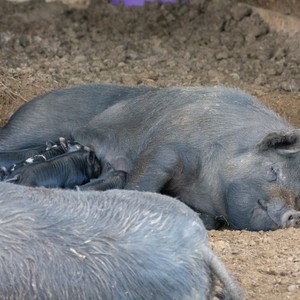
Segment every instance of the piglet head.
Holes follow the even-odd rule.
[[[71,139],[67,139],[63,137],[60,137],[59,140],[60,145],[64,150],[66,152],[73,152],[81,150],[85,147],[75,141]]]
[[[86,172],[89,178],[96,178],[100,176],[102,170],[101,163],[96,156],[95,152],[89,148],[87,147],[84,148],[86,160]]]

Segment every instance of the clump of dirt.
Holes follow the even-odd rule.
[[[187,5],[174,4],[146,3],[145,7],[115,7],[104,1],[94,1],[87,10],[78,11],[69,9],[61,4],[32,1],[28,3],[15,4],[0,0],[0,122],[2,126],[16,109],[34,96],[51,89],[89,82],[107,82],[134,85],[163,86],[179,86],[220,85],[232,86],[246,90],[260,99],[299,128],[300,92],[300,33],[279,32],[263,19],[256,9],[233,0],[190,0]],[[221,231],[210,231],[209,234],[212,245],[241,283],[246,292],[247,299],[300,299],[300,245],[299,230],[287,229],[274,232]],[[297,18],[300,14],[295,12],[292,17]],[[256,1],[244,1],[251,4]]]
[[[286,15],[293,15],[299,17],[300,17],[300,2],[296,0],[245,0],[241,1],[243,2],[260,7],[270,9],[270,10],[279,12]]]

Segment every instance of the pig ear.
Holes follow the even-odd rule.
[[[61,146],[66,152],[68,149],[67,140],[63,137],[60,137],[59,140]]]
[[[256,147],[259,151],[263,151],[274,150],[279,154],[283,155],[287,155],[294,154],[300,152],[300,137],[299,130],[295,130],[291,132],[276,132],[270,133],[263,138],[261,142],[258,143]]]
[[[56,143],[50,140],[47,140],[46,143],[46,150],[48,150],[52,148],[55,144]]]

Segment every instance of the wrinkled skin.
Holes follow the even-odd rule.
[[[57,142],[48,141],[43,145],[32,148],[29,148],[21,150],[12,150],[4,151],[0,152],[0,165],[2,169],[7,171],[7,175],[18,168],[24,165],[41,161],[48,160],[53,157],[57,156],[66,152],[71,152],[76,151],[82,148],[82,146],[75,142],[64,138],[61,136]]]
[[[45,161],[24,166],[18,169],[8,176],[7,182],[29,186],[35,187],[40,186],[51,188],[67,188],[71,189],[78,185],[87,183],[90,179],[98,177],[101,173],[101,166],[93,151],[87,150],[84,148],[74,152],[68,152]]]
[[[76,186],[77,190],[84,191],[92,190],[105,191],[111,189],[123,189],[127,181],[127,177],[128,175],[126,172],[122,171],[115,171],[115,170],[111,168],[111,169],[106,171],[100,176],[96,179],[93,179],[89,182],[83,185],[79,186]]]
[[[18,152],[16,151],[7,152],[5,156],[10,158],[5,161],[6,165],[7,166],[9,161],[13,160],[16,156],[20,157],[24,155],[23,159],[22,161],[16,160],[14,164],[13,164],[8,167],[3,166],[1,168],[2,175],[1,180],[7,179],[13,173],[15,174],[18,169],[25,167],[28,165],[43,162],[68,152],[72,152],[77,151],[84,148],[83,146],[75,142],[66,139],[61,137],[58,142],[47,141],[45,148],[39,148],[39,152],[36,153],[31,151],[32,150]],[[14,154],[21,154],[19,156]]]
[[[82,85],[71,88],[55,90],[38,96],[31,100],[29,104],[22,105],[11,117],[9,121],[0,131],[0,151],[25,149],[43,145],[49,140],[55,141],[60,137],[69,138],[73,129],[87,123],[98,114],[104,111],[109,107],[121,101],[126,101],[130,99],[134,96],[140,96],[154,89],[146,87],[136,88],[106,84],[89,84],[87,85]]]
[[[219,279],[223,286],[223,299],[240,300],[244,298],[240,286],[209,246],[207,234],[202,222],[194,212],[181,202],[166,196],[153,193],[142,193],[135,191],[113,190],[105,192],[80,192],[56,189],[33,188],[5,183],[0,183],[0,278],[0,299],[118,299],[123,300],[158,299],[171,300],[175,299],[190,300],[212,299],[214,295],[215,279]]]
[[[103,104],[115,92],[118,96],[114,105],[107,106],[87,122],[85,112],[74,114],[72,122],[67,120],[73,128],[72,132],[59,132],[66,137],[70,133],[73,139],[84,145],[93,145],[99,160],[104,164],[108,163],[117,171],[123,171],[129,174],[124,188],[163,193],[176,197],[194,209],[200,212],[207,228],[218,228],[224,220],[231,228],[254,230],[270,230],[290,226],[299,227],[299,210],[300,187],[300,172],[299,168],[300,154],[300,132],[254,98],[236,89],[220,87],[155,89],[149,88],[131,88],[109,85],[93,85],[85,87],[85,95],[89,100],[101,89],[96,101]],[[50,133],[41,131],[42,120],[38,117],[46,101],[51,100],[53,109],[47,110],[47,118],[53,118],[55,114],[55,107],[66,111],[71,104],[69,97],[73,93],[70,88],[63,103],[63,91],[57,92],[61,95],[58,100],[51,93],[34,100],[34,106],[28,105],[15,114],[6,127],[0,132],[2,149],[6,139],[10,147],[28,147],[28,142],[12,144],[21,133],[13,128],[23,128],[25,141],[29,140],[35,145],[41,140],[49,139],[49,135],[57,132],[57,127],[49,128]],[[78,88],[74,88],[72,100],[79,111],[85,100],[76,95]],[[294,197],[292,202],[282,195],[286,192]],[[33,143],[34,138],[30,131],[40,137]],[[33,113],[35,122],[28,125]],[[36,112],[37,102],[40,108]],[[74,126],[75,119],[79,126]]]
[[[3,170],[7,170],[13,167],[13,165],[20,164],[26,160],[27,159],[36,155],[38,155],[45,151],[46,151],[47,146],[45,144],[40,146],[32,148],[29,148],[21,150],[13,150],[1,151],[0,154],[0,165]]]
[[[285,174],[290,170],[291,166],[285,165],[286,161],[283,159],[278,159],[276,155],[272,156],[277,159],[277,163],[271,163],[275,160],[266,161],[265,155],[259,162],[261,163],[261,176],[257,176],[257,170],[252,167],[254,157],[250,155],[249,157],[245,158],[244,165],[247,170],[247,175],[240,177],[241,173],[239,169],[233,170],[233,161],[229,161],[227,166],[232,168],[232,177],[225,183],[226,189],[225,193],[226,208],[230,222],[230,227],[238,229],[242,229],[261,230],[261,224],[264,224],[264,230],[270,230],[278,228],[295,227],[300,227],[300,216],[299,209],[296,197],[292,189],[293,182],[291,181],[292,176],[286,178]]]

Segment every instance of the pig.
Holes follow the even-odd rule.
[[[9,174],[9,173],[5,167],[0,167],[0,181],[2,181],[6,179]]]
[[[151,299],[212,299],[215,292],[215,282],[218,278],[224,286],[221,294],[227,299],[238,300],[244,298],[242,289],[210,247],[205,227],[195,212],[179,201],[156,193],[120,190],[75,192],[71,190],[36,188],[18,186],[1,182],[0,187],[0,267],[0,299],[126,299],[130,300]]]
[[[97,103],[106,102],[113,94],[113,89],[118,96],[114,103],[98,113],[89,121],[80,123],[77,110],[73,116],[76,127],[70,120],[70,112],[67,122],[74,130],[58,133],[64,136],[68,136],[84,145],[92,145],[99,160],[103,163],[108,163],[117,171],[125,171],[128,175],[124,189],[162,193],[179,199],[198,212],[208,229],[217,228],[225,224],[234,229],[263,230],[273,230],[290,226],[299,227],[300,171],[300,131],[265,106],[255,98],[237,89],[216,86],[212,87],[132,88],[115,85],[100,85],[85,86],[85,96],[89,99],[97,96]],[[42,130],[43,119],[37,117],[44,109],[50,119],[56,114],[56,110],[67,111],[70,105],[70,94],[75,107],[86,106],[85,98],[77,94],[79,87],[58,92],[66,95],[66,102],[62,102],[63,96],[55,99],[55,91],[26,104],[14,114],[9,122],[1,131],[0,136],[12,148],[22,148],[37,144],[42,140],[48,139],[52,128],[46,131]],[[18,139],[22,131],[14,128],[24,128],[24,138]],[[37,140],[30,132],[39,132]],[[284,196],[286,194],[293,195],[292,201]],[[36,115],[34,124],[31,122],[32,114]],[[57,129],[54,125],[53,133],[57,134]],[[51,102],[51,107],[46,105],[46,101]],[[103,94],[97,94],[102,88]],[[83,113],[83,119],[88,114]]]
[[[63,137],[59,137],[59,141],[55,142],[49,141],[41,145],[36,147],[19,150],[7,151],[0,151],[0,166],[9,173],[17,168],[26,164],[32,163],[34,162],[46,160],[66,152],[71,152],[80,149],[81,145],[80,145],[74,141],[68,140]]]
[[[30,157],[31,152],[29,148],[25,155],[25,151],[19,152],[23,154],[25,159],[20,162],[16,161],[7,169],[4,165],[2,168],[3,171],[6,171],[6,176],[10,175],[13,172],[20,168],[29,164],[41,162],[48,160],[54,157],[58,156],[67,152],[71,152],[79,150],[82,146],[72,141],[66,139],[62,137],[60,137],[58,142],[55,143],[51,141],[46,141],[46,148],[38,148],[40,149],[37,153],[33,152],[34,154]],[[18,153],[18,151],[12,151],[11,153],[14,157],[14,153]],[[13,159],[11,156],[9,162],[12,163]]]
[[[43,152],[46,151],[47,145],[46,147],[45,143],[39,146],[20,150],[13,150],[15,151],[10,150],[4,151],[0,151],[0,165],[3,169],[8,171],[14,164],[18,164],[23,162],[30,157],[37,155],[38,155]]]
[[[4,181],[33,187],[42,186],[50,188],[59,188],[57,187],[73,189],[76,185],[80,185],[86,183],[92,178],[97,178],[101,173],[101,165],[95,155],[94,151],[91,151],[87,146],[82,149],[74,152],[66,153],[45,161],[24,166],[18,169],[14,172]]]

